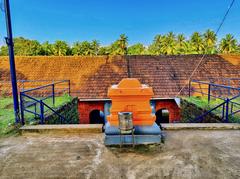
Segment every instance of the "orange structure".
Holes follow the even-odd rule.
[[[131,78],[125,78],[121,80],[121,81],[118,85],[114,85],[110,87],[108,91],[108,95],[112,100],[112,106],[110,110],[110,114],[111,115],[107,116],[107,119],[112,126],[118,126],[118,112],[132,112],[133,114],[133,125],[152,125],[155,121],[155,114],[152,114],[152,110],[150,104],[150,98],[154,96],[152,88],[142,84],[137,80],[139,79]]]

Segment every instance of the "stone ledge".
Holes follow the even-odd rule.
[[[27,133],[76,133],[74,134],[79,133],[79,134],[84,133],[102,133],[102,125],[100,124],[71,124],[67,125],[36,125],[24,126],[20,128],[20,130],[22,134]],[[240,130],[240,124],[236,123],[170,123],[168,124],[162,124],[163,129],[166,130]]]
[[[168,130],[184,130],[188,129],[203,130],[240,130],[240,124],[238,123],[171,123],[167,124],[162,124],[163,129]]]
[[[58,132],[63,133],[101,133],[102,131],[102,125],[100,124],[71,124],[67,125],[63,124],[65,125],[36,125],[24,126],[20,128],[21,134],[28,133],[60,133]]]

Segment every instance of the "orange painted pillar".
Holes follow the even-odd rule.
[[[152,88],[146,85],[141,84],[138,80],[139,79],[131,78],[125,78],[121,80],[121,81],[118,85],[114,85],[110,87],[108,91],[108,95],[112,100],[112,106],[110,110],[110,114],[111,115],[107,116],[107,119],[112,126],[117,126],[119,125],[118,120],[118,112],[132,112],[133,114],[133,124],[136,125],[151,125],[155,122],[155,118],[156,118],[154,114],[152,114],[152,110],[150,104],[150,100],[153,95],[154,95],[153,92]]]

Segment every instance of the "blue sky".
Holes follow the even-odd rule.
[[[209,28],[215,30],[219,24],[231,0],[120,0],[45,0],[10,0],[12,13],[13,32],[14,36],[21,36],[32,39],[36,39],[42,42],[47,40],[52,42],[58,39],[65,40],[70,43],[75,41],[90,40],[96,39],[100,41],[102,45],[107,45],[117,39],[120,34],[125,33],[129,39],[129,44],[140,42],[148,45],[153,39],[156,34],[163,34],[172,31],[175,33],[183,33],[188,36],[195,31],[202,32]],[[222,29],[219,34],[219,38],[228,33],[232,33],[240,42],[240,0],[236,0],[234,5]],[[0,43],[2,45],[4,36],[6,36],[4,14],[0,11]]]

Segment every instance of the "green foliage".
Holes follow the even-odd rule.
[[[214,31],[212,31],[209,29],[203,34],[204,46],[205,53],[209,54],[213,54],[217,52],[216,44],[217,40],[217,37]]]
[[[97,55],[99,53],[100,45],[98,41],[97,40],[93,40],[92,42],[85,41],[81,42],[75,42],[73,45],[72,50],[72,54],[75,55],[80,55],[84,56],[91,55],[89,56]]]
[[[50,45],[48,41],[47,41],[42,44],[42,48],[41,55],[48,56],[55,54],[54,53],[53,45],[51,43]]]
[[[1,46],[0,51],[0,56],[7,56],[8,54],[8,47],[6,46]]]
[[[233,53],[237,54],[240,53],[240,45],[232,34],[228,34],[223,38],[217,41],[217,37],[215,32],[209,29],[202,34],[198,32],[194,32],[189,38],[185,38],[184,34],[175,34],[172,32],[165,34],[157,34],[154,38],[151,44],[147,47],[140,43],[134,44],[128,47],[128,38],[125,34],[121,34],[118,39],[108,46],[102,46],[97,40],[87,41],[75,41],[71,47],[64,41],[58,40],[52,44],[47,41],[41,44],[35,40],[31,40],[20,37],[14,39],[14,44],[15,54],[19,56],[33,56],[38,55],[51,56],[49,55],[62,56],[70,55],[79,56],[77,55],[84,56],[109,55],[165,55],[188,54],[215,54],[219,53],[228,54]],[[0,55],[4,56],[8,55],[8,50],[7,46],[0,46]]]
[[[15,120],[13,108],[13,99],[10,97],[2,97],[1,95],[0,100],[0,137],[6,135],[15,133],[17,129],[15,125],[14,127]],[[55,98],[55,106],[52,105],[52,99],[47,99],[43,101],[48,104],[50,106],[55,108],[56,109],[67,103],[71,102],[72,101],[72,97],[68,95],[64,95]],[[27,122],[32,121],[34,115],[30,114],[31,113],[26,113],[26,120]],[[33,110],[32,108],[31,110]]]
[[[221,41],[220,43],[219,50],[221,53],[235,53],[239,52],[239,46],[237,45],[237,41],[234,37],[233,35],[229,34],[227,34]]]
[[[135,44],[131,46],[128,47],[127,52],[128,55],[142,55],[146,54],[146,49],[143,44],[139,43],[138,43],[136,44]]]
[[[99,55],[110,55],[111,49],[109,46],[102,46],[104,47],[100,47],[98,54]]]
[[[66,42],[65,41],[57,40],[53,45],[53,54],[56,56],[61,56],[70,55],[70,48]]]
[[[190,38],[190,42],[189,40],[191,50],[193,54],[202,54],[204,53],[205,45],[204,47],[204,42],[201,34],[197,32],[194,32]]]
[[[176,53],[179,54],[186,54],[188,46],[188,42],[187,44],[186,39],[184,35],[185,34],[179,34],[177,35],[176,46]]]
[[[118,40],[117,40],[113,43],[111,44],[110,49],[110,54],[113,55],[125,55],[127,54],[128,38],[125,34],[121,34]]]
[[[215,107],[224,102],[222,99],[214,98],[211,99],[209,103],[208,101],[208,97],[207,96],[199,97],[192,96],[190,97],[183,97],[183,99],[191,103],[196,105],[198,107],[207,111]],[[233,116],[229,116],[229,121],[231,122],[235,122],[240,123],[240,114],[238,113],[237,113]],[[217,116],[221,117],[222,115],[222,108],[218,108],[211,113],[215,114]],[[235,111],[239,110],[239,105],[234,105],[233,103],[232,110]],[[233,102],[240,103],[240,98],[237,98],[233,100]]]
[[[70,96],[68,96],[70,100],[68,102],[67,100],[61,103],[65,105],[61,105],[57,110],[56,108],[57,113],[65,117],[66,120],[62,121],[63,124],[78,124],[79,122],[78,105],[78,99],[77,97],[72,99]],[[47,117],[46,119],[46,123],[49,124],[61,124],[61,120],[60,119],[57,115],[52,113],[52,114]]]

